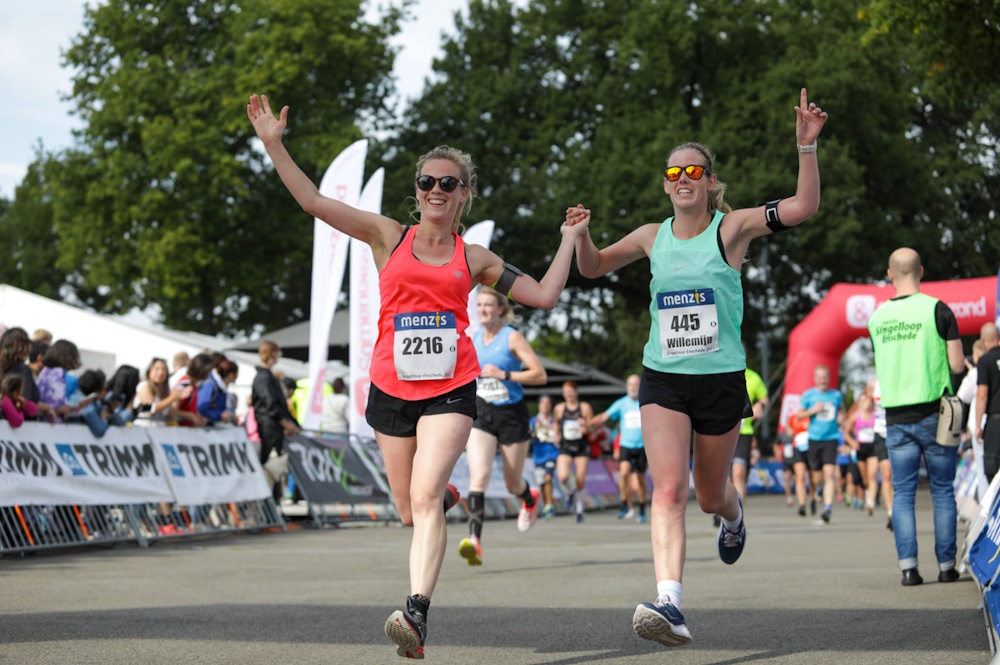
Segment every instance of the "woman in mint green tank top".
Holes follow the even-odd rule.
[[[818,211],[821,190],[815,143],[828,115],[809,102],[804,87],[795,110],[799,166],[797,189],[793,196],[752,209],[732,210],[723,200],[725,185],[715,176],[712,151],[694,142],[675,147],[668,159],[663,185],[675,214],[662,223],[647,223],[600,251],[587,233],[576,241],[578,266],[583,277],[596,278],[644,258],[650,259],[651,332],[644,350],[640,395],[642,432],[653,482],[651,522],[657,592],[656,603],[640,603],[633,616],[634,631],[641,637],[674,647],[692,640],[679,608],[686,546],[685,513],[689,488],[690,441],[694,433],[693,475],[698,504],[704,512],[722,516],[718,540],[720,558],[729,565],[740,557],[746,538],[741,498],[728,478],[742,417],[749,415],[744,376],[745,359],[739,338],[744,306],[740,270],[751,240],[798,225]],[[589,221],[590,212],[581,205],[567,210],[567,221]]]

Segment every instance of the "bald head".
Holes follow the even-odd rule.
[[[899,248],[890,255],[889,262],[889,268],[893,273],[895,278],[914,278],[919,279],[920,275],[921,264],[919,254],[914,250],[910,248]]]
[[[922,277],[922,268],[919,255],[914,249],[904,247],[896,250],[890,255],[888,275],[898,293],[902,290],[901,295],[919,291],[919,284]]]
[[[980,339],[987,350],[992,348],[1000,344],[1000,334],[997,327],[994,323],[985,323],[982,327],[980,333]]]

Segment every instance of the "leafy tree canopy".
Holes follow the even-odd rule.
[[[643,223],[662,221],[672,214],[662,187],[662,169],[673,146],[695,139],[717,151],[716,172],[728,186],[727,197],[735,208],[794,194],[797,170],[793,109],[802,86],[831,116],[819,143],[823,196],[820,213],[797,229],[753,244],[744,270],[747,299],[744,338],[752,341],[763,328],[783,337],[834,282],[880,279],[890,250],[906,244],[921,249],[929,278],[988,274],[996,269],[999,246],[985,232],[996,203],[995,172],[976,160],[959,139],[970,119],[959,110],[938,110],[921,87],[927,78],[910,64],[916,45],[909,35],[888,34],[866,42],[869,24],[859,18],[856,5],[845,0],[736,3],[723,0],[676,3],[653,0],[539,0],[520,10],[506,0],[475,0],[435,65],[437,76],[409,111],[404,132],[384,152],[390,163],[386,207],[400,216],[417,155],[439,143],[450,143],[475,155],[483,197],[474,217],[495,219],[499,226],[493,249],[532,274],[540,275],[549,261],[566,207],[582,202],[593,211],[592,234],[599,247],[609,244]],[[550,335],[542,335],[550,350],[569,360],[581,358],[621,375],[633,368],[647,333],[640,321],[648,322],[648,264],[638,263],[597,282],[572,277],[563,312],[573,342],[561,353]],[[767,279],[761,261],[763,243],[770,249]],[[534,323],[544,330],[552,318],[536,313]]]
[[[386,100],[393,90],[390,74],[395,54],[387,40],[398,31],[400,9],[388,9],[376,26],[362,22],[362,0],[249,0],[239,3],[175,0],[153,3],[114,0],[86,10],[83,30],[65,54],[65,65],[75,71],[70,99],[83,122],[75,147],[57,156],[45,187],[58,242],[54,264],[68,275],[82,301],[102,311],[119,312],[153,303],[161,305],[165,325],[208,333],[248,331],[255,326],[275,327],[307,316],[312,233],[311,223],[285,191],[255,139],[244,110],[250,93],[261,92],[292,107],[294,122],[286,140],[302,167],[317,180],[339,148],[360,137],[358,119],[387,116]]]

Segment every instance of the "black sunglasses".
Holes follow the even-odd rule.
[[[416,180],[416,184],[419,189],[426,192],[432,190],[436,182],[439,183],[441,190],[445,192],[452,192],[460,185],[464,187],[465,183],[461,179],[451,176],[444,176],[439,179],[427,174],[419,176]]]
[[[684,167],[676,166],[666,168],[664,174],[667,180],[671,182],[675,182],[681,177],[681,173],[685,172],[690,179],[696,180],[700,179],[705,175],[711,175],[711,170],[709,167],[700,165],[689,165]]]

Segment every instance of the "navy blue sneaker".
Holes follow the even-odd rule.
[[[718,547],[721,560],[727,564],[734,564],[741,556],[746,540],[746,530],[744,522],[741,515],[740,523],[736,531],[731,531],[725,527],[725,522],[720,525],[718,540]],[[742,500],[738,494],[741,512],[742,514]]]
[[[655,603],[642,603],[637,606],[633,616],[633,630],[641,638],[658,642],[666,646],[681,646],[690,642],[692,638],[683,616],[675,606],[667,601],[665,596],[661,596]]]

